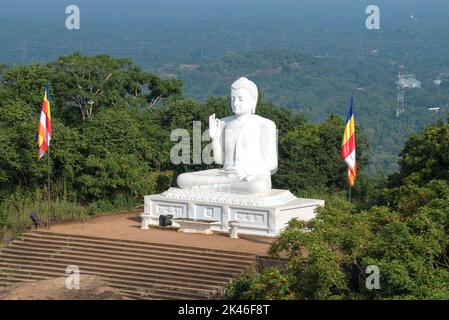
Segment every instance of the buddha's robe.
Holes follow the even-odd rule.
[[[271,174],[274,174],[277,169],[278,164],[277,159],[277,133],[276,126],[274,122],[254,114],[242,119],[232,116],[220,119],[223,130],[215,146],[221,148],[221,159],[215,158],[217,164],[223,164],[223,168],[181,174],[178,178],[177,182],[179,187],[187,189],[200,189],[239,193],[256,194],[267,194],[271,189]],[[235,168],[243,170],[245,177],[238,176],[231,172]]]

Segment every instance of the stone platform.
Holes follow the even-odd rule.
[[[300,220],[309,220],[315,217],[317,208],[324,205],[324,200],[298,198],[286,190],[273,189],[268,195],[260,196],[225,193],[221,192],[188,190],[176,188],[172,188],[161,194],[145,196],[144,203],[144,212],[141,216],[142,220],[142,229],[146,229],[150,225],[159,225],[159,215],[171,214],[175,218],[184,218],[210,220],[217,220],[216,224],[211,227],[213,231],[229,233],[228,221],[239,221],[239,234],[266,236],[276,236],[287,224],[291,219],[296,218]],[[178,226],[176,222],[172,222],[174,226]]]

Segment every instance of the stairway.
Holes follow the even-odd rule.
[[[132,241],[68,234],[61,234],[38,231],[24,234],[0,251],[0,286],[10,285],[18,282],[48,279],[67,276],[66,269],[68,265],[77,265],[82,275],[96,275],[109,284],[110,287],[117,288],[123,295],[133,299],[167,299],[180,300],[215,299],[223,297],[225,286],[237,275],[252,268],[256,262],[256,254],[231,251],[215,250],[177,245]]]

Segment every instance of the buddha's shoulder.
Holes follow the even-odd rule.
[[[258,115],[254,114],[251,118],[250,123],[251,123],[260,127],[270,129],[276,129],[276,125],[272,120],[262,117]],[[235,115],[232,115],[227,117],[221,118],[221,121],[225,123],[226,124],[237,119]]]
[[[254,120],[258,122],[261,127],[269,129],[276,129],[276,125],[275,122],[269,119],[262,117],[258,115],[254,115]]]

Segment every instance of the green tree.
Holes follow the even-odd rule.
[[[446,124],[439,123],[424,129],[421,133],[412,135],[407,142],[401,155],[401,171],[390,179],[390,187],[375,191],[377,204],[361,211],[357,206],[337,197],[328,199],[326,206],[318,212],[317,218],[308,222],[293,220],[274,242],[270,249],[270,254],[275,257],[282,256],[287,259],[286,270],[282,275],[289,281],[281,288],[274,289],[283,297],[289,296],[298,299],[446,299],[449,295],[449,183],[445,173],[449,168],[440,153],[444,148],[444,142],[447,138]],[[252,295],[260,278],[260,273],[234,283],[231,287],[230,294],[235,298],[243,298]],[[380,289],[372,290],[366,287],[367,273],[367,266],[378,266],[380,273]],[[416,144],[422,145],[415,152]]]
[[[172,79],[165,80],[160,78],[156,76],[150,76],[148,83],[148,88],[150,92],[147,96],[148,108],[151,109],[156,103],[162,99],[167,98],[171,96],[180,97],[182,94],[182,88],[183,84],[182,80]]]
[[[401,160],[399,161],[400,169],[399,174],[392,177],[392,182],[399,184],[409,181],[419,185],[422,185],[433,179],[438,179],[449,180],[449,123],[438,122],[425,128],[419,133],[414,133],[405,144],[401,154]]]
[[[83,121],[90,118],[95,111],[99,111],[103,108],[109,108],[121,105],[130,97],[134,99],[142,93],[141,87],[150,79],[150,75],[142,72],[136,67],[132,63],[129,59],[122,59],[112,58],[107,55],[89,56],[84,56],[78,52],[69,56],[61,57],[55,62],[48,65],[54,70],[54,75],[52,78],[55,100],[58,106],[64,106],[64,111],[69,113],[75,109],[81,116]]]
[[[331,116],[328,120],[321,124],[314,124],[306,123],[289,131],[281,138],[279,148],[279,169],[277,173],[274,177],[274,182],[277,187],[291,190],[298,194],[302,194],[313,191],[323,193],[347,189],[347,167],[340,155],[341,140],[343,130],[345,125],[342,119],[337,116]],[[357,147],[357,164],[359,172],[362,172],[367,162],[366,152],[367,148],[366,140],[361,132],[360,128],[356,127]]]

